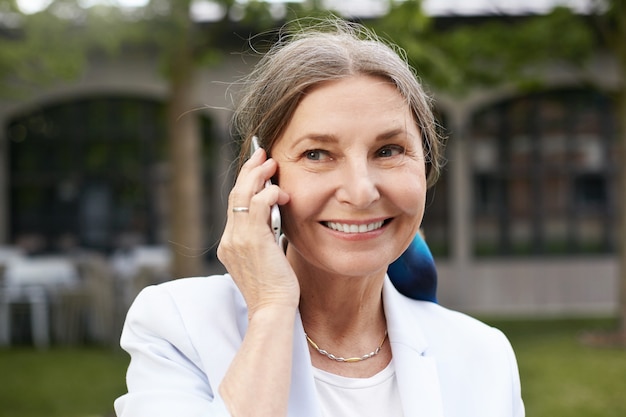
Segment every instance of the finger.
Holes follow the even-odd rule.
[[[230,239],[239,242],[243,239],[244,235],[246,240],[252,237],[258,237],[264,239],[268,236],[272,236],[268,224],[271,206],[279,202],[287,201],[286,194],[273,184],[270,188],[265,188],[265,182],[276,172],[277,166],[276,162],[271,159],[264,160],[263,150],[260,153],[256,153],[241,171],[229,196],[227,220],[223,238]]]
[[[281,191],[279,187],[275,185],[268,186],[270,187],[265,187],[250,198],[250,207],[249,214],[251,218],[250,220],[261,223],[268,224],[271,208],[275,204],[277,204],[281,193]]]
[[[232,212],[235,213],[248,213],[249,211],[249,207],[243,206],[236,206],[232,207]]]
[[[260,148],[255,151],[247,161],[242,165],[237,177],[236,185],[238,180],[248,178],[249,174],[268,160],[267,155],[264,149]]]
[[[259,150],[242,168],[232,189],[229,196],[229,204],[231,204],[231,208],[234,206],[244,205],[255,194],[262,190],[267,180],[276,173],[277,165],[273,159],[265,159],[263,150]]]
[[[276,203],[283,192],[276,186],[264,188],[258,193],[253,195],[245,206],[241,203],[230,208],[226,225],[218,250],[220,260],[224,262],[234,258],[239,259],[242,255],[249,261],[250,253],[257,253],[261,247],[267,247],[269,242],[274,241],[274,236],[268,224],[271,206]]]

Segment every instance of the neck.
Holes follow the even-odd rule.
[[[385,273],[362,277],[333,275],[324,271],[313,273],[314,268],[305,268],[301,271],[294,267],[300,283],[301,295],[299,307],[303,325],[305,331],[318,347],[337,357],[361,357],[374,351],[381,345],[379,353],[366,360],[348,363],[332,360],[309,343],[312,363],[315,367],[339,375],[362,378],[371,376],[383,369],[391,359],[391,351],[389,343],[381,344],[381,339],[386,333],[386,323],[382,299],[382,289]]]
[[[315,340],[326,345],[336,345],[339,349],[343,344],[350,345],[356,343],[362,343],[369,346],[372,340],[379,341],[386,328],[382,299],[382,289],[384,276],[355,277],[320,275],[311,276],[306,274],[298,274],[301,288],[301,295],[299,308],[305,330]]]
[[[381,338],[386,335],[387,328],[382,299],[382,290],[387,267],[359,275],[351,274],[341,274],[308,262],[290,245],[286,247],[286,256],[298,278],[301,294],[299,308],[304,330],[317,347],[340,357],[361,357],[379,349],[377,354],[366,360],[349,363],[337,362],[322,354],[309,342],[312,364],[319,369],[345,376],[362,378],[371,376],[383,369],[389,363],[392,354],[389,343],[381,345]]]

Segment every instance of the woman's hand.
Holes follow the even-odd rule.
[[[242,293],[247,303],[249,318],[253,317],[256,312],[266,307],[288,307],[297,308],[300,292],[298,281],[281,248],[277,245],[268,223],[271,206],[275,204],[286,204],[290,197],[276,185],[265,187],[265,181],[276,173],[277,165],[273,159],[267,159],[264,149],[258,149],[242,167],[236,182],[229,196],[228,215],[226,226],[217,253],[219,260],[223,263]],[[249,209],[234,211],[235,207]]]
[[[219,392],[232,415],[281,416],[287,415],[292,359],[293,332],[300,292],[297,278],[268,224],[271,206],[275,204],[286,204],[290,197],[276,185],[265,187],[265,183],[277,170],[276,161],[266,158],[265,151],[259,148],[244,165],[230,194],[227,223],[217,253],[218,257],[230,273],[247,303],[249,324],[241,345],[219,387]],[[249,396],[254,390],[259,396]]]

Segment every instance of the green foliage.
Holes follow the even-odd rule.
[[[243,14],[241,24],[258,29],[266,29],[274,22],[267,3],[259,1],[251,1],[243,8],[233,0],[215,0],[225,11],[223,20],[207,25],[197,25],[190,20],[190,0],[151,0],[145,7],[126,9],[114,6],[102,5],[83,8],[78,0],[53,0],[46,9],[34,14],[21,13],[13,0],[0,6],[0,94],[5,97],[24,94],[60,79],[76,79],[82,72],[89,57],[99,54],[116,54],[122,49],[154,54],[160,58],[163,71],[168,76],[172,75],[172,65],[179,65],[182,57],[190,57],[192,65],[212,65],[219,62],[222,52],[220,37],[231,23],[229,12],[231,8],[240,7]]]
[[[507,80],[525,82],[538,80],[540,76],[530,68],[540,69],[547,63],[553,65],[559,61],[578,65],[583,64],[592,52],[594,43],[593,35],[589,27],[581,21],[581,18],[565,8],[556,8],[549,14],[509,23],[504,19],[484,24],[479,27],[461,27],[448,33],[444,33],[436,42],[451,60],[450,65],[463,70],[462,81],[481,85],[498,83]]]
[[[272,15],[269,4],[265,1],[251,0],[244,6],[238,4],[234,6],[238,11],[241,20],[239,21],[243,26],[256,28],[263,30],[272,27],[275,23],[276,19]]]
[[[459,93],[465,92],[472,87],[510,82],[525,86],[539,82],[538,71],[548,64],[553,65],[559,61],[582,66],[591,55],[595,42],[593,31],[584,18],[563,7],[556,8],[547,15],[514,18],[505,16],[479,24],[461,20],[449,28],[435,28],[432,21],[421,11],[421,0],[408,0],[393,6],[389,14],[374,25],[378,32],[384,33],[406,49],[409,60],[428,83],[439,89]]]
[[[10,35],[0,37],[0,79],[6,83],[1,90],[11,92],[17,84],[25,84],[48,81],[52,77],[69,77],[76,76],[84,58],[81,54],[76,53],[77,49],[72,43],[68,44],[59,40],[65,37],[72,38],[71,34],[72,28],[59,18],[48,13],[40,13],[30,16],[21,16],[16,13],[12,16],[20,25],[20,29],[10,29]],[[63,58],[59,58],[57,53],[63,51]]]
[[[193,25],[189,18],[190,0],[151,0],[147,6],[132,11],[110,6],[83,8],[78,0],[54,0],[46,10],[32,15],[20,14],[13,0],[0,7],[4,22],[13,22],[0,39],[0,91],[5,94],[27,86],[36,87],[59,78],[75,78],[81,73],[88,55],[96,51],[113,53],[124,47],[151,51],[159,56],[166,73],[183,48],[189,48],[195,65],[211,65],[219,62],[223,50],[220,36],[227,32],[235,16],[239,26],[249,28],[251,32],[262,32],[275,26],[277,21],[267,1],[252,0],[243,5],[233,0],[214,0],[224,11],[222,20],[208,25]],[[410,61],[427,83],[438,89],[459,93],[466,92],[470,87],[510,82],[520,85],[534,85],[539,81],[538,73],[547,62],[564,62],[580,66],[589,57],[596,43],[589,18],[578,15],[563,7],[557,8],[547,15],[519,18],[505,16],[476,25],[460,20],[449,28],[436,28],[432,19],[423,12],[421,0],[389,1],[391,8],[387,15],[370,23],[378,33],[393,40],[405,49]],[[601,33],[624,33],[623,24],[618,18],[624,2],[614,0],[595,28]],[[304,17],[325,17],[332,13],[313,1],[288,4],[286,20]]]
[[[592,1],[596,9],[596,18],[594,19],[595,27],[603,39],[615,53],[621,56],[623,61],[626,62],[626,44],[624,40],[626,37],[626,1],[620,0],[609,0],[606,2],[599,0]],[[602,9],[606,6],[606,10]]]
[[[305,20],[309,19],[312,21],[316,19],[324,19],[341,15],[334,10],[321,7],[316,1],[309,2],[297,3],[290,5],[286,18],[286,21],[292,24],[299,20]]]
[[[122,12],[116,8],[95,7],[88,9],[81,8],[76,0],[56,0],[45,10],[29,15],[20,13],[16,6],[0,9],[0,15],[5,24],[0,41],[0,93],[5,97],[26,93],[54,81],[61,79],[73,79],[80,75],[90,53],[113,53],[120,43],[120,34],[118,30]]]

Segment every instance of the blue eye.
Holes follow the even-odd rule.
[[[383,158],[387,158],[395,156],[402,154],[404,154],[404,148],[400,146],[394,145],[389,145],[391,146],[386,146],[377,151],[377,156]]]
[[[329,158],[327,152],[321,150],[315,149],[317,150],[309,150],[304,153],[304,155],[308,160],[317,161],[318,161]]]

